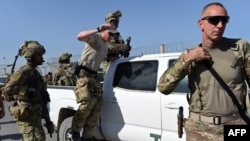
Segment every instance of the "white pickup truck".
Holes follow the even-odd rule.
[[[173,92],[169,95],[163,95],[157,88],[157,84],[161,75],[177,58],[180,53],[166,53],[164,54],[160,54],[146,55],[134,57],[122,58],[113,62],[109,68],[103,83],[103,102],[101,114],[98,124],[95,129],[95,138],[99,140],[121,141],[185,141],[185,132],[182,138],[178,137],[177,128],[177,117],[179,106],[183,106],[184,112],[184,117],[188,117],[188,104],[186,99],[186,95],[188,91],[187,82],[186,78],[182,80]],[[78,108],[73,90],[74,87],[52,86],[48,86],[48,90],[51,99],[50,106],[50,116],[57,129],[58,141],[71,141],[71,122],[75,112]]]

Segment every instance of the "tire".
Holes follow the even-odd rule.
[[[73,117],[69,117],[65,119],[62,123],[59,130],[58,135],[59,133],[58,137],[59,141],[73,141],[72,138],[71,130],[72,132],[71,125]]]

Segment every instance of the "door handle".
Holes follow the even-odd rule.
[[[164,108],[173,109],[179,109],[179,105],[173,102],[171,102],[169,103],[165,105],[164,104]]]

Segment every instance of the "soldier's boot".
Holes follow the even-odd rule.
[[[72,140],[75,141],[81,141],[80,133],[78,132],[72,131]]]

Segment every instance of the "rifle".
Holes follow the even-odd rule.
[[[181,105],[179,108],[178,116],[177,114],[178,124],[178,137],[181,138],[182,138],[183,130],[183,117],[184,119],[183,112],[183,108]]]
[[[18,59],[19,53],[15,56],[15,58],[13,64],[12,63],[11,74],[10,75],[6,75],[8,76],[6,77],[4,87],[9,81],[10,77],[14,72],[15,67],[17,59]],[[13,101],[14,100],[14,96],[12,95],[3,94],[4,99],[8,101]]]
[[[130,43],[131,41],[131,37],[128,37],[126,40],[126,44],[128,48],[128,49],[123,51],[121,54],[121,56],[128,57],[130,53],[131,47]]]
[[[130,51],[131,49],[131,44],[130,46],[131,38],[132,37],[128,37],[126,40],[127,45],[129,49],[127,50]]]
[[[42,100],[42,116],[45,120],[45,124],[44,125],[47,129],[47,130],[50,135],[51,138],[52,136],[52,135],[54,132],[54,125],[50,118],[48,109],[47,105],[49,101],[50,103],[50,99],[49,94],[47,91],[43,91],[45,92],[41,92]]]

